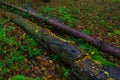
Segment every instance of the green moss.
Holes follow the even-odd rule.
[[[43,7],[42,9],[43,13],[48,13],[53,10],[53,8],[48,6],[47,7]]]
[[[91,31],[86,29],[85,28],[82,32],[89,35],[90,33],[91,35]]]
[[[23,75],[17,75],[15,76],[14,76],[8,79],[9,80],[25,80],[25,76]]]
[[[42,78],[38,76],[39,77],[34,78],[30,78],[23,75],[17,75],[15,76],[14,76],[8,79],[9,80],[42,80]]]
[[[115,30],[114,32],[115,34],[120,35],[120,30]]]
[[[84,50],[88,52],[87,53],[91,55],[91,59],[94,61],[99,61],[101,64],[109,66],[114,66],[115,64],[107,60],[102,56],[101,55],[99,50],[95,47],[85,42],[81,39],[77,39],[77,43],[81,44],[80,45],[79,49],[80,47],[80,50]],[[94,52],[94,54],[91,53]]]
[[[64,72],[63,76],[66,77],[68,77],[69,73],[70,70],[67,68],[63,67],[63,72]]]
[[[100,55],[94,55],[92,56],[91,56],[93,61],[100,61],[101,64],[108,66],[114,66],[115,64],[111,62],[108,61]]]

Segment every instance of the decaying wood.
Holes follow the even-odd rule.
[[[43,29],[39,26],[38,26],[35,24],[17,15],[8,13],[3,13],[2,15],[7,18],[10,18],[12,21],[18,25],[34,38],[36,41],[42,45],[47,49],[52,51],[57,54],[58,54],[61,59],[62,60],[67,64],[69,65],[72,70],[72,71],[79,79],[77,80],[105,80],[109,79],[118,80],[120,79],[119,73],[120,75],[120,68],[119,68],[116,66],[106,66],[101,64],[97,64],[91,61],[90,56],[88,54],[82,53],[75,47],[72,45],[62,40],[54,34],[49,30],[45,29]]]
[[[38,19],[42,20],[50,24],[54,25],[54,26],[56,29],[64,31],[64,32],[74,36],[78,38],[81,38],[85,41],[95,46],[101,50],[107,53],[108,53],[113,56],[117,58],[118,59],[120,59],[120,49],[115,47],[111,45],[101,41],[96,38],[92,37],[81,32],[72,28],[70,28],[70,27],[55,21],[56,20],[53,20],[49,18],[38,14],[38,13],[30,11],[20,7],[17,7],[13,5],[7,3],[1,2],[0,3],[1,4],[5,6],[8,6],[18,10],[22,12],[26,12],[35,17]]]

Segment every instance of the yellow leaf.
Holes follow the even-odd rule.
[[[23,40],[25,38],[26,34],[25,32],[23,35]]]
[[[96,53],[93,51],[92,50],[91,55],[94,55]]]
[[[109,73],[106,71],[104,71],[105,75],[107,75],[109,78]]]
[[[37,34],[38,30],[38,29],[36,29],[35,31]]]
[[[48,80],[50,78],[53,76],[49,74],[46,76]]]
[[[46,70],[46,67],[42,67],[41,70],[44,71]]]
[[[6,36],[6,34],[2,35],[5,36]]]
[[[20,37],[21,38],[23,38],[22,34]]]
[[[50,62],[48,63],[53,64],[53,61],[51,60],[48,61]]]
[[[19,48],[17,44],[16,46],[16,50]]]
[[[32,49],[35,50],[37,50],[37,48]]]
[[[115,80],[112,78],[107,78],[104,80]]]
[[[45,77],[41,77],[44,79],[42,80],[49,80]]]
[[[40,60],[43,58],[40,56],[35,57]]]
[[[97,60],[94,60],[96,64],[101,64],[101,62]]]
[[[35,70],[39,70],[39,67],[35,66],[34,68]]]

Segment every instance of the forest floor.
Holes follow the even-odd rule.
[[[42,46],[37,43],[18,26],[7,19],[6,19],[0,15],[0,52],[0,80],[4,79],[4,80],[9,78],[10,80],[14,80],[14,78],[26,78],[26,80],[69,80],[73,78],[69,76],[73,76],[74,75],[70,74],[70,69],[59,61],[57,55],[53,53],[48,50],[45,50]],[[24,7],[25,5],[25,1],[35,10],[42,14],[47,15],[54,18],[58,18],[60,22],[78,30],[84,33],[92,36],[99,39],[100,40],[111,44],[115,46],[116,47],[120,48],[120,38],[119,40],[120,34],[120,9],[119,11],[120,5],[119,6],[120,2],[119,0],[68,0],[62,0],[56,1],[58,0],[53,0],[49,3],[45,3],[39,0],[34,0],[34,2],[31,0],[3,0],[9,3],[13,4],[17,6]],[[49,28],[59,36],[67,40],[74,41],[79,45],[80,50],[88,53],[93,55],[93,59],[94,60],[100,61],[102,64],[107,65],[116,64],[120,65],[120,61],[111,56],[106,54],[106,53],[101,51],[87,43],[84,42],[79,39],[76,39],[72,36],[67,35],[63,34],[58,34],[58,33],[54,31],[53,26],[47,24],[47,25],[43,23],[44,24],[39,24],[45,28]],[[6,22],[3,26],[2,23],[5,21]],[[97,57],[95,56],[94,56],[96,53]]]

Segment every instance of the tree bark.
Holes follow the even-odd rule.
[[[97,64],[92,61],[91,60],[89,55],[84,53],[81,53],[77,48],[61,39],[61,38],[58,37],[54,34],[48,30],[47,29],[43,29],[39,26],[38,26],[35,24],[17,15],[9,13],[3,13],[2,15],[7,18],[9,18],[15,23],[18,25],[34,38],[37,42],[44,46],[45,48],[50,50],[59,55],[60,59],[64,61],[65,63],[69,65],[72,70],[72,71],[79,79],[77,80],[105,80],[110,79],[119,80],[120,78],[119,73],[120,75],[120,68],[119,68],[116,66],[106,66],[101,64]]]
[[[17,7],[13,5],[7,3],[1,2],[0,3],[0,4],[6,6],[11,7],[22,12],[26,12],[31,15],[37,18],[38,19],[42,20],[48,23],[49,24],[55,25],[54,26],[56,29],[64,31],[64,32],[69,34],[78,38],[81,38],[85,41],[93,45],[103,51],[117,58],[118,59],[120,59],[120,49],[115,47],[110,44],[108,44],[99,40],[98,39],[91,36],[85,34],[79,31],[69,27],[70,26],[67,26],[58,22],[56,22],[56,21],[44,16],[40,15],[36,12],[33,12],[20,7]]]

